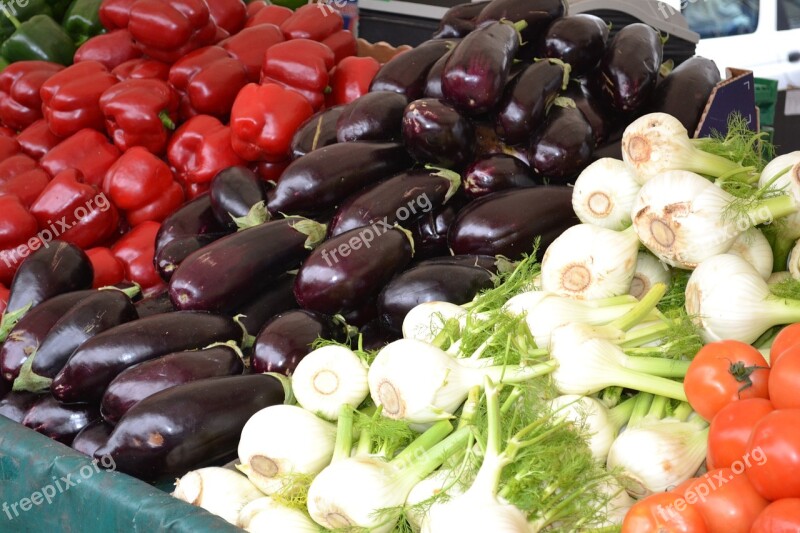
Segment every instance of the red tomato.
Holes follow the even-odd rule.
[[[751,525],[764,508],[769,504],[753,487],[741,470],[737,475],[729,468],[723,468],[710,471],[698,478],[693,479],[691,484],[685,488],[682,494],[688,503],[701,512],[709,531],[724,533],[749,533]]]
[[[671,492],[655,494],[637,502],[627,513],[622,525],[621,533],[713,533],[708,529],[700,512],[688,504],[686,500],[679,494]]]
[[[772,503],[761,513],[752,525],[751,533],[797,533],[800,529],[800,498],[790,498],[778,500]]]
[[[770,349],[770,365],[773,366],[779,359],[785,350],[800,343],[800,323],[796,323],[785,327],[778,333],[773,342]]]
[[[744,461],[747,466],[746,471],[748,478],[757,491],[766,498],[773,501],[783,498],[800,498],[800,409],[784,409],[773,411],[762,418],[756,425],[749,440]]]
[[[699,351],[691,363],[684,381],[684,388],[690,405],[706,420],[711,421],[715,414],[726,405],[737,400],[749,398],[768,398],[768,385],[769,369],[766,361],[759,351],[750,345],[735,340],[727,340],[708,344]]]
[[[718,468],[727,468],[743,458],[747,450],[747,444],[754,427],[763,417],[775,409],[769,400],[760,397],[733,402],[724,407],[714,416],[709,427],[707,465],[709,469]]]
[[[793,408],[800,408],[800,373],[800,346],[796,346],[787,349],[782,352],[777,362],[773,363],[768,381],[770,398],[772,403],[776,409]]]

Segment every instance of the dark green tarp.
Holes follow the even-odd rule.
[[[126,475],[96,467],[90,458],[12,421],[0,416],[0,519],[0,532],[63,533],[127,533],[140,532],[233,533],[241,530],[199,508],[189,505],[150,485]],[[111,465],[110,458],[106,458],[106,464]]]

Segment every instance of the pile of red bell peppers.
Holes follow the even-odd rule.
[[[248,4],[240,0],[103,0],[98,15],[107,32],[88,39],[75,53],[73,65],[67,67],[46,61],[20,61],[0,71],[0,267],[0,306],[15,270],[25,257],[55,237],[86,249],[95,269],[96,287],[126,281],[138,282],[149,293],[164,288],[152,262],[154,239],[162,220],[189,200],[205,192],[216,173],[233,165],[248,165],[266,180],[276,180],[289,160],[289,144],[297,127],[322,107],[349,102],[365,93],[380,64],[374,59],[357,57],[357,40],[343,28],[342,17],[318,4],[307,4],[294,11],[259,0]]]

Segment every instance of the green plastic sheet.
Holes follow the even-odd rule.
[[[106,458],[96,466],[92,459],[10,420],[0,416],[0,533],[21,532],[97,533],[172,532],[200,533],[209,532],[230,533],[242,531],[221,519],[175,498],[153,486],[121,473],[102,469],[103,464],[114,468],[111,459]]]

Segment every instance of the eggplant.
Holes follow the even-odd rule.
[[[425,98],[412,102],[405,108],[402,119],[402,134],[404,143],[408,151],[418,162],[453,169],[463,168],[473,156],[475,148],[475,133],[472,124],[453,107],[441,100]]]
[[[10,285],[7,305],[0,324],[0,343],[5,339],[9,331],[26,312],[47,300],[60,294],[92,288],[94,273],[89,257],[77,246],[61,241],[55,240],[32,253],[26,260],[21,263]]]
[[[351,230],[330,239],[313,251],[300,268],[294,286],[295,297],[302,308],[331,315],[357,311],[370,302],[390,279],[410,262],[413,255],[413,240],[406,230],[394,228],[381,222],[368,227]]]
[[[0,415],[18,423],[22,423],[25,413],[40,399],[45,395],[35,393],[12,391],[5,396],[0,402]]]
[[[330,225],[329,236],[335,236],[353,229],[368,226],[378,221],[390,226],[399,223],[405,225],[412,222],[435,207],[443,206],[459,189],[461,178],[457,173],[447,170],[428,169],[430,170],[413,170],[400,174],[366,189],[352,196],[339,208]]]
[[[96,450],[107,442],[108,438],[113,430],[113,426],[105,421],[99,419],[92,422],[82,429],[75,437],[72,442],[71,447],[75,450],[88,456],[93,457]]]
[[[494,154],[479,159],[472,163],[465,172],[463,180],[464,184],[464,191],[467,196],[474,199],[495,192],[508,189],[530,187],[542,184],[541,179],[537,181],[529,166],[517,158],[506,154]]]
[[[162,290],[162,291],[154,295],[142,299],[135,303],[135,307],[139,318],[142,318],[156,314],[172,312],[176,310],[172,304],[168,290]]]
[[[312,151],[333,144],[337,143],[337,122],[344,109],[344,105],[338,105],[318,112],[304,122],[295,133],[292,139],[290,151],[292,159],[296,159],[307,154]]]
[[[720,80],[719,71],[714,61],[700,56],[695,56],[688,59],[675,68],[662,82],[658,84],[648,106],[649,112],[661,112],[669,114],[675,117],[682,123],[689,133],[690,137],[694,134],[711,93]]]
[[[499,272],[502,264],[496,256],[468,254],[462,255],[450,255],[430,258],[417,263],[414,268],[419,267],[435,265],[449,265],[475,267],[483,269],[495,274]]]
[[[514,78],[506,90],[503,101],[497,114],[496,125],[498,133],[503,140],[510,144],[519,144],[529,140],[532,133],[544,122],[546,113],[553,103],[561,90],[565,88],[569,75],[569,67],[559,60],[542,60],[531,65]]]
[[[54,324],[36,351],[22,367],[19,375],[15,382],[15,388],[37,392],[48,389],[51,381],[63,367],[74,351],[89,339],[102,332],[117,326],[138,319],[135,306],[124,292],[114,289],[98,291],[86,297],[72,307]]]
[[[89,402],[99,400],[109,383],[121,372],[130,366],[174,352],[202,348],[216,342],[242,341],[244,331],[232,318],[201,312],[177,311],[160,315],[155,315],[119,325],[95,336],[84,343],[76,350],[52,382],[51,390],[56,399],[65,402]]]
[[[303,157],[293,161],[285,171],[271,195],[268,205],[269,212],[274,215],[282,213],[295,215],[314,214],[336,206],[349,195],[366,186],[391,176],[410,167],[412,162],[408,153],[400,143],[356,142],[334,144],[314,151]]]
[[[356,328],[360,328],[378,317],[377,294],[376,294],[365,300],[355,309],[344,311],[341,315],[344,320],[347,324]]]
[[[445,39],[434,39],[423,42],[418,46],[395,56],[381,67],[373,78],[369,88],[369,92],[382,91],[392,91],[403,95],[410,101],[422,98],[428,73],[435,63],[439,59],[454,47],[458,41]]]
[[[32,310],[21,319],[12,330],[8,338],[0,348],[0,370],[5,381],[12,381],[16,379],[22,366],[29,356],[37,350],[51,329],[63,315],[64,315],[75,305],[97,291],[85,290],[71,292],[55,296]]]
[[[458,38],[463,37],[475,29],[475,21],[482,11],[490,2],[487,0],[483,1],[467,3],[454,6],[448,9],[442,17],[433,38]]]
[[[431,257],[439,256],[449,253],[448,244],[448,232],[450,227],[456,219],[460,206],[448,201],[448,204],[426,213],[407,228],[411,231],[415,244],[414,255],[415,259],[425,259]]]
[[[497,192],[475,200],[461,210],[449,233],[449,248],[456,254],[502,255],[515,261],[532,252],[537,238],[541,239],[536,256],[540,261],[549,244],[566,229],[579,223],[571,207],[572,188],[563,186],[544,186]]]
[[[494,286],[492,273],[480,267],[451,264],[428,264],[416,266],[402,273],[389,282],[378,297],[378,307],[382,326],[397,334],[401,334],[403,321],[410,310],[421,303],[436,301],[444,301],[459,305],[471,301],[480,291]]]
[[[491,23],[477,29],[465,37],[454,49],[446,63],[442,75],[442,91],[445,99],[461,111],[470,115],[479,115],[493,110],[500,101],[509,76],[511,66],[520,44],[520,33],[514,24],[505,21]]]
[[[245,167],[239,166],[233,166],[225,169],[216,174],[211,182],[209,193],[212,208],[214,215],[220,224],[232,232],[241,226],[234,219],[249,217],[242,222],[253,225],[266,221],[266,211],[264,207],[266,203],[266,192],[263,183],[253,171]],[[262,213],[257,212],[259,206]]]
[[[594,95],[591,85],[585,80],[571,80],[562,96],[573,101],[591,127],[594,139],[594,145],[597,147],[607,142],[610,134],[616,127],[616,123],[620,121],[614,117],[615,113],[609,110],[601,104],[601,99]]]
[[[97,405],[87,404],[72,404],[66,405],[59,402],[51,395],[47,394],[38,399],[27,411],[23,419],[22,424],[52,439],[69,446],[77,434],[92,422],[99,419],[99,411]]]
[[[400,128],[404,109],[408,102],[404,95],[391,91],[375,91],[364,95],[346,105],[337,121],[337,142],[366,141],[399,141],[401,134]]]
[[[156,393],[169,388],[198,380],[224,376],[241,375],[245,369],[239,349],[225,344],[218,344],[199,350],[177,352],[150,360],[126,369],[113,379],[103,395],[100,407],[100,412],[104,420],[115,425],[134,404]]]
[[[260,294],[272,284],[275,279],[289,270],[297,268],[301,262],[324,237],[326,229],[324,225],[305,219],[287,218],[268,222],[236,233],[219,240],[195,252],[184,260],[170,279],[169,291],[174,307],[183,310],[202,310],[226,313],[236,310],[255,295]]]
[[[548,179],[549,183],[559,185],[566,184],[589,164],[595,143],[595,139],[590,125],[578,107],[563,107],[555,105],[550,112],[543,127],[538,130],[531,143],[528,156],[529,164],[537,174]]]
[[[565,0],[492,0],[481,12],[475,21],[477,27],[482,28],[489,24],[505,20],[513,22],[523,21],[527,24],[521,32],[523,42],[529,43],[529,47],[535,49],[545,30],[553,21],[567,15],[568,7]]]
[[[423,97],[428,98],[434,98],[441,99],[445,97],[442,91],[442,75],[444,70],[444,66],[453,50],[451,50],[444,55],[434,63],[427,75],[425,86],[423,93]]]
[[[0,400],[2,400],[7,394],[11,392],[12,388],[12,383],[3,379],[0,376]]]
[[[553,21],[545,32],[540,56],[549,58],[558,59],[571,66],[570,75],[574,77],[579,77],[587,74],[595,68],[603,57],[609,34],[609,25],[599,17],[589,14],[581,13],[562,17]]]
[[[632,112],[637,110],[647,102],[656,88],[663,56],[663,45],[659,33],[649,25],[642,23],[635,23],[622,27],[608,45],[598,71],[593,79],[608,106],[619,112]]]
[[[239,315],[239,321],[251,335],[255,336],[268,321],[280,313],[298,308],[293,291],[295,275],[288,273],[274,279],[270,286],[237,309],[233,315]]]
[[[320,338],[344,342],[347,337],[347,329],[343,323],[329,316],[305,310],[292,310],[277,315],[264,325],[256,338],[251,363],[252,371],[256,373],[271,372],[287,375],[292,373],[301,359],[311,351],[313,342]]]
[[[231,459],[235,456],[242,429],[251,416],[260,410],[270,406],[285,403],[284,383],[272,375],[256,374],[250,375],[222,377],[197,381],[169,388],[146,398],[132,407],[115,427],[107,442],[95,452],[95,459],[110,455],[119,471],[147,480],[153,480],[161,477],[182,475],[189,470]]]
[[[361,336],[361,347],[366,351],[372,351],[381,349],[390,343],[403,337],[381,326],[380,319],[374,319],[359,329],[359,333]]]

